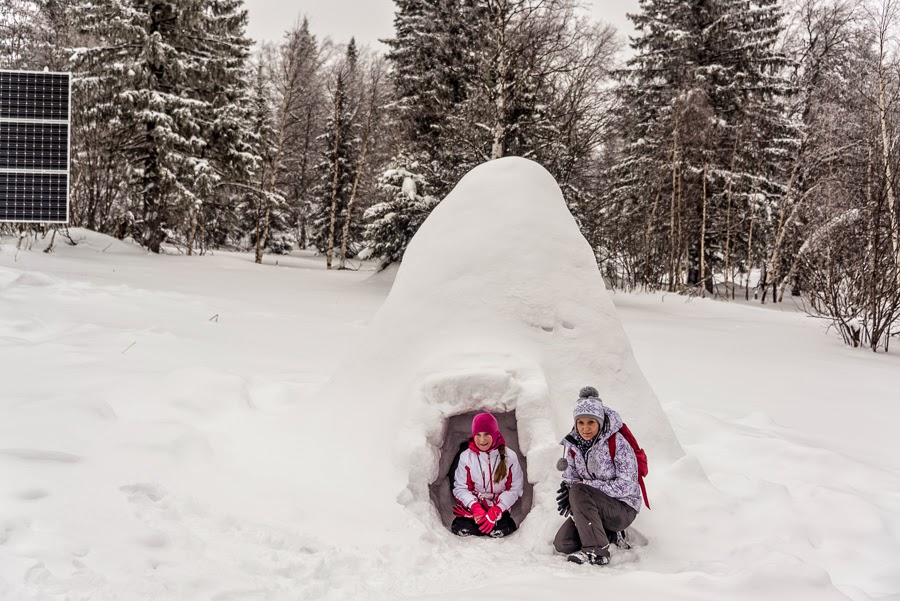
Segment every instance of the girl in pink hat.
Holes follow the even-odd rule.
[[[501,537],[509,535],[518,528],[508,511],[522,495],[524,479],[516,453],[506,448],[505,441],[499,429],[497,420],[489,413],[482,413],[475,416],[472,423],[472,436],[469,440],[469,446],[460,454],[458,466],[455,471],[453,494],[457,501],[454,511],[455,518],[451,525],[451,531],[458,536],[484,536]]]

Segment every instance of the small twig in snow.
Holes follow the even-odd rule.
[[[69,231],[68,226],[69,225],[65,225],[64,228],[64,233],[63,235],[69,240],[69,244],[72,246],[77,246],[78,243],[73,239]]]
[[[54,226],[52,229],[53,231],[50,242],[46,248],[44,249],[44,253],[48,254],[54,252],[55,246],[55,240],[56,234],[58,230],[58,226]]]

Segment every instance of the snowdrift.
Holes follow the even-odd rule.
[[[479,168],[437,212],[415,244],[391,299],[376,321],[397,270],[372,277],[365,271],[325,271],[323,259],[306,252],[256,265],[250,252],[155,256],[98,234],[71,229],[78,246],[59,243],[54,254],[16,249],[16,239],[0,239],[0,362],[5,368],[0,410],[0,600],[68,599],[303,601],[490,598],[529,601],[583,596],[587,589],[636,601],[666,599],[757,601],[895,600],[900,592],[900,471],[894,443],[898,355],[865,356],[845,347],[802,314],[703,300],[688,302],[641,293],[612,295],[645,372],[665,398],[665,411],[689,454],[667,463],[681,452],[633,360],[587,251],[546,173],[530,163],[507,159]],[[571,403],[583,378],[601,389],[608,403],[622,411],[651,455],[649,489],[654,510],[640,513],[632,550],[613,549],[613,563],[599,570],[570,564],[552,551],[551,538],[562,520],[553,508],[559,435],[568,428]],[[489,406],[500,412],[503,430],[527,461],[535,500],[516,535],[502,540],[456,538],[443,528],[433,498],[439,498],[446,453],[468,431],[468,415]],[[749,373],[767,373],[770,394],[741,384]],[[700,380],[693,375],[697,365],[710,366]]]
[[[538,164],[521,158],[506,158],[485,163],[470,172],[432,213],[411,242],[387,299],[350,359],[338,370],[320,396],[332,413],[362,395],[366,403],[353,402],[352,426],[340,433],[372,452],[362,459],[357,482],[361,488],[389,485],[399,501],[431,529],[449,521],[448,465],[475,412],[487,410],[498,414],[505,437],[525,460],[529,487],[518,511],[522,535],[547,544],[556,528],[554,493],[560,479],[555,464],[561,452],[557,441],[571,428],[571,410],[581,386],[595,385],[606,403],[621,413],[650,456],[652,496],[652,469],[672,462],[684,454],[657,398],[638,367],[598,269],[593,252],[579,230],[553,177]],[[520,521],[530,509],[539,519]]]

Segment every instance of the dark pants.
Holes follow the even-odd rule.
[[[507,510],[501,516],[490,533],[486,535],[480,531],[474,519],[462,517],[456,517],[451,524],[451,532],[456,535],[461,536],[490,536],[494,537],[507,536],[517,530],[517,526]]]
[[[560,528],[554,540],[554,547],[559,552],[569,554],[582,549],[593,552],[600,556],[609,556],[609,541],[606,530],[614,532],[625,530],[636,518],[637,512],[627,504],[611,497],[593,487],[583,484],[576,484],[570,487],[569,497],[572,515]]]

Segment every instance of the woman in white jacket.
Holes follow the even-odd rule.
[[[458,536],[481,536],[504,537],[515,531],[517,526],[508,511],[522,495],[524,480],[516,452],[507,448],[496,419],[489,413],[482,413],[475,416],[472,425],[472,435],[467,448],[460,453],[458,466],[455,471],[453,494],[457,501],[454,511],[455,518],[451,525],[451,531]]]

